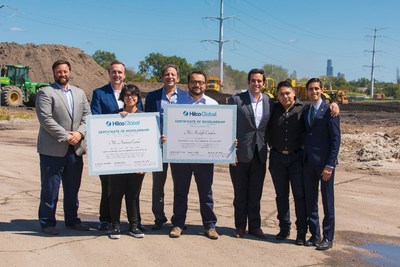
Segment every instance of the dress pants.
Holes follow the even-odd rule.
[[[272,148],[270,153],[269,162],[269,170],[271,174],[276,194],[277,218],[279,221],[279,225],[280,229],[290,229],[291,227],[289,203],[289,195],[290,191],[289,186],[290,184],[293,195],[296,217],[296,226],[299,233],[305,234],[307,231],[307,220],[304,187],[303,170],[303,154],[301,150],[291,154],[282,154]]]
[[[173,226],[183,228],[185,224],[188,206],[188,197],[192,175],[194,175],[200,202],[200,212],[202,219],[203,226],[205,229],[214,228],[216,224],[217,220],[216,216],[213,210],[213,203],[214,205],[212,187],[213,182],[214,164],[205,164],[175,163],[171,163],[171,170],[174,186],[174,192],[173,215],[171,219]]]
[[[40,154],[41,185],[40,204],[38,214],[40,224],[42,228],[53,227],[56,225],[56,217],[55,217],[59,193],[60,184],[62,181],[64,198],[63,204],[65,225],[70,226],[81,222],[77,215],[78,207],[79,207],[78,194],[81,183],[81,179],[83,167],[83,163],[82,156],[77,156],[73,146],[71,146],[64,157],[56,157]]]
[[[323,224],[323,237],[332,242],[334,237],[335,223],[334,198],[334,177],[335,171],[333,170],[331,178],[326,182],[322,180],[321,176],[324,166],[315,166],[311,165],[306,162],[304,165],[304,170],[305,188],[307,212],[308,219],[309,229],[312,235],[316,235],[321,237],[318,210],[318,194],[319,184],[321,184],[321,194],[322,198],[324,215]]]
[[[110,223],[111,221],[109,201],[109,190],[108,192],[109,186],[108,182],[109,180],[109,176],[111,175],[100,175],[101,187],[101,194],[100,205],[99,209],[100,217],[99,218],[100,222],[106,222]]]
[[[252,159],[250,162],[238,162],[235,166],[229,165],[231,179],[234,190],[234,199],[233,203],[234,207],[235,227],[246,229],[248,220],[249,230],[256,230],[261,228],[260,204],[265,176],[266,170],[266,163],[260,161],[257,149],[256,149]]]
[[[123,196],[125,196],[125,201],[128,221],[130,225],[136,228],[138,224],[139,220],[139,214],[140,214],[137,201],[141,190],[144,174],[117,174],[109,176],[109,190],[110,210],[111,222],[114,224],[120,224],[120,216],[122,201]]]
[[[156,220],[165,221],[167,221],[164,210],[164,189],[167,177],[168,165],[168,163],[163,163],[163,170],[158,172],[153,172],[152,175],[153,182],[152,187],[152,211]]]

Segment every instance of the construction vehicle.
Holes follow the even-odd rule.
[[[272,99],[276,99],[277,97],[277,91],[275,85],[275,80],[273,78],[267,77],[265,83],[265,88],[261,92],[267,95]]]
[[[339,104],[347,104],[349,103],[348,96],[348,91],[344,90],[332,90],[330,85],[330,89],[323,88],[324,92],[322,94],[324,100],[328,103],[336,102]],[[296,96],[299,100],[304,101],[308,101],[307,89],[304,85],[298,84],[296,84],[296,80],[289,80],[288,78],[288,82],[290,82],[295,91]]]
[[[209,77],[206,82],[206,92],[221,92],[222,83],[218,77]]]
[[[35,100],[37,91],[42,87],[50,85],[47,83],[31,83],[29,76],[29,66],[17,65],[6,64],[1,66],[0,87],[0,104],[3,106],[17,107],[22,105],[33,106],[35,105]]]

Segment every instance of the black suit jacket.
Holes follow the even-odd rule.
[[[228,104],[237,105],[237,138],[238,142],[237,151],[237,156],[238,162],[250,162],[253,158],[256,147],[257,147],[259,156],[262,162],[266,162],[267,158],[267,144],[266,137],[271,113],[273,106],[273,101],[266,95],[262,93],[263,103],[263,114],[258,128],[255,123],[255,115],[251,104],[251,100],[249,95],[249,91],[247,91],[233,96],[228,99]]]

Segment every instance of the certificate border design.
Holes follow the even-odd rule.
[[[163,133],[167,138],[167,142],[163,146],[163,158],[164,162],[175,163],[234,163],[236,159],[236,148],[234,144],[236,137],[236,131],[237,127],[236,123],[237,113],[237,105],[203,105],[181,104],[170,104],[164,106],[164,116]],[[174,159],[168,158],[168,123],[167,123],[169,119],[173,119],[170,114],[170,110],[175,108],[184,109],[197,110],[202,112],[205,111],[209,112],[213,110],[222,109],[227,109],[232,110],[231,115],[232,113],[232,130],[230,134],[224,137],[230,139],[232,144],[231,152],[228,158],[224,159],[197,159],[191,160],[183,158],[181,159]]]
[[[87,144],[88,148],[87,152],[88,156],[88,167],[90,176],[101,175],[131,173],[141,172],[162,171],[162,157],[160,137],[160,116],[158,112],[150,112],[146,113],[142,112],[143,113],[130,113],[123,119],[120,114],[114,114],[92,115],[88,115],[86,119],[87,131]],[[158,148],[157,146],[157,160],[156,166],[149,168],[132,167],[131,169],[126,169],[120,170],[116,169],[111,171],[96,171],[92,164],[93,155],[92,154],[93,137],[92,130],[92,125],[95,120],[105,120],[103,121],[112,120],[119,120],[129,118],[134,118],[137,117],[155,117],[156,121],[156,129],[153,130],[156,131]]]

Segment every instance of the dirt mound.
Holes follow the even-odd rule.
[[[0,64],[11,64],[26,65],[30,67],[30,78],[32,82],[48,82],[50,83],[54,81],[51,68],[52,64],[59,59],[66,59],[72,64],[72,71],[70,81],[71,84],[79,87],[85,90],[86,94],[90,97],[94,89],[108,82],[108,78],[107,71],[97,64],[93,58],[77,48],[54,44],[53,45],[47,44],[38,45],[32,44],[25,44],[21,45],[16,43],[9,43],[0,43]]]
[[[4,42],[0,44],[0,64],[9,64],[26,65],[30,67],[30,78],[32,82],[45,82],[50,83],[54,81],[51,67],[54,62],[59,59],[66,59],[72,64],[72,70],[70,83],[83,89],[91,100],[92,91],[108,82],[108,76],[107,71],[102,68],[91,56],[86,54],[81,49],[55,44],[43,44],[39,45],[33,44],[22,44]],[[132,82],[137,85],[143,93],[144,97],[148,92],[162,87],[162,83],[144,82]],[[187,85],[179,84],[180,88],[187,90]]]

